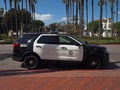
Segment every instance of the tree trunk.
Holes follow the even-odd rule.
[[[16,5],[14,5],[15,11],[15,15],[16,27],[16,35],[18,38],[18,26],[17,13],[17,4],[16,0],[15,0],[14,4]]]
[[[91,32],[91,36],[93,36],[94,23],[93,24],[94,20],[94,1],[92,0],[92,25]]]
[[[5,26],[5,32],[8,32],[8,26],[6,21]],[[6,0],[4,0],[5,10],[7,13],[7,7]]]
[[[86,0],[86,32],[88,36],[88,0]]]
[[[78,32],[78,2],[76,0],[76,10],[75,23],[75,27],[77,34]]]
[[[114,10],[113,12],[114,5],[112,1],[111,3],[111,20],[112,18],[111,22],[112,20],[111,24],[112,36],[113,38],[114,34],[114,25],[113,27],[114,19]]]
[[[100,1],[100,18],[99,31],[99,38],[101,38],[102,26],[102,16],[103,10],[102,1]]]

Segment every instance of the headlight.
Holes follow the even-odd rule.
[[[108,53],[108,50],[105,48],[101,50],[105,53]]]

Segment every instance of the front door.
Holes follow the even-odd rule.
[[[59,48],[58,53],[59,51],[59,59],[63,60],[72,61],[82,61],[83,57],[83,47],[84,46],[80,45],[81,44],[75,41],[71,38],[67,36],[59,36],[59,41],[60,45],[58,46]]]

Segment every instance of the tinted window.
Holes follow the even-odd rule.
[[[37,43],[50,44],[58,44],[59,43],[59,39],[58,36],[44,36],[40,37],[40,38]]]
[[[37,35],[35,34],[25,34],[21,36],[16,40],[16,42],[25,44],[31,42],[31,40]]]

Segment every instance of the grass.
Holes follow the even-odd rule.
[[[0,44],[10,44],[14,42],[16,38],[17,37],[10,37],[4,36],[0,36]]]
[[[88,43],[97,44],[120,44],[120,36],[119,38],[113,37],[115,38],[100,38],[102,39],[94,38],[85,38],[79,39],[84,42],[87,41]]]

